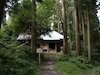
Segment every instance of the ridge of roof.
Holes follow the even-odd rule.
[[[64,38],[63,35],[55,31],[53,31],[49,32],[49,33],[45,35],[42,35],[41,34],[40,39],[47,40],[60,40]],[[17,39],[18,40],[30,40],[31,39],[31,35],[30,35],[26,33],[20,33],[20,34]]]
[[[46,35],[41,35],[40,38],[44,40],[59,40],[63,39],[63,35],[55,31],[53,31],[49,32],[49,36],[48,34]]]

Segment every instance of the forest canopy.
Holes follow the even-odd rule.
[[[63,39],[59,41],[63,42],[62,43],[62,47],[60,47],[61,51],[62,52],[56,53],[58,52],[54,53],[54,55],[62,53],[62,57],[61,55],[58,59],[58,63],[56,63],[56,67],[58,71],[59,69],[59,64],[71,65],[72,63],[72,66],[77,67],[83,70],[82,67],[86,69],[92,69],[96,66],[100,65],[100,38],[100,21],[98,18],[97,14],[100,9],[100,4],[99,0],[0,0],[0,68],[0,75],[39,75],[40,69],[40,65],[38,65],[38,56],[36,52],[36,49],[42,47],[41,45],[43,44],[40,39],[41,34],[42,35],[50,35],[47,33],[54,31],[55,31],[60,34],[63,35]],[[31,35],[31,39],[29,40],[22,40],[18,41],[17,39],[18,37],[21,33],[29,35]],[[42,60],[45,55],[46,54],[42,54]],[[56,40],[52,40],[56,42],[58,43],[58,41]],[[8,14],[8,19],[6,19]],[[48,42],[49,40],[45,41]],[[59,45],[60,44],[56,45],[59,46]]]

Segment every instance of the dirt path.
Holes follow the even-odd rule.
[[[81,74],[84,75],[93,75],[90,73],[83,73],[85,74]]]
[[[47,60],[43,62],[43,67],[42,67],[40,75],[62,75],[60,74],[56,71],[56,70],[54,66],[55,62],[54,60]]]

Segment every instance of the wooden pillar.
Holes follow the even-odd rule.
[[[55,49],[57,53],[57,43],[55,43]]]

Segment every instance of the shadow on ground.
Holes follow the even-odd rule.
[[[54,63],[55,65],[55,60],[51,59],[47,59],[49,60],[45,60],[43,63],[43,66],[41,70],[40,75],[63,75],[59,73],[58,73],[55,68]]]
[[[47,53],[43,55],[45,56],[45,60],[42,62],[43,66],[41,70],[40,75],[63,75],[59,73],[56,71],[56,70],[54,65],[58,57],[57,58],[57,54],[53,53]]]

